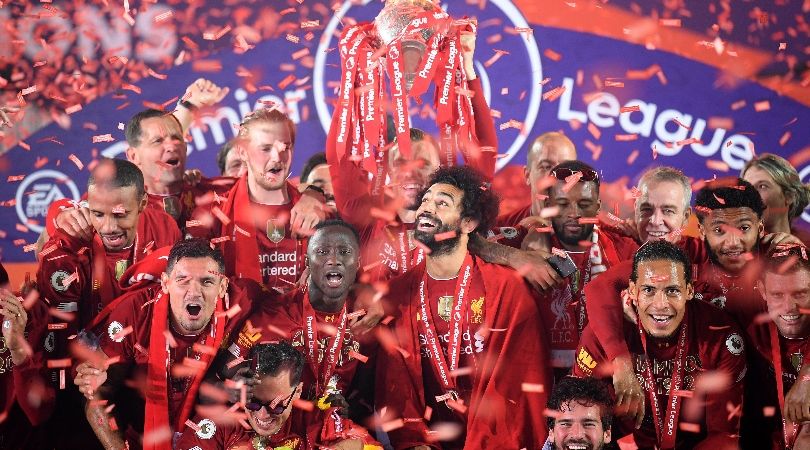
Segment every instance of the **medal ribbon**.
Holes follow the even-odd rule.
[[[654,424],[659,445],[662,450],[670,450],[675,448],[677,424],[681,406],[681,396],[677,395],[681,388],[686,353],[688,329],[688,313],[684,315],[678,339],[676,353],[676,359],[671,376],[670,391],[668,397],[666,415],[662,417],[655,381],[652,374],[652,357],[648,354],[647,338],[640,321],[638,325],[641,341],[647,361],[645,373],[646,382],[650,389],[649,393]]]
[[[411,237],[405,228],[405,224],[400,224],[400,230],[398,233],[398,241],[400,250],[399,254],[400,258],[400,274],[404,274],[412,267],[420,264],[424,257],[424,250],[420,247],[414,260],[414,255],[410,248],[410,241]]]
[[[456,384],[450,373],[458,368],[460,357],[460,350],[462,337],[465,326],[469,304],[469,297],[467,293],[473,263],[472,256],[467,252],[455,289],[453,306],[450,317],[450,338],[448,343],[449,363],[447,361],[440,347],[439,338],[433,325],[435,319],[432,309],[427,303],[425,292],[425,286],[428,275],[426,269],[419,286],[421,324],[433,357],[431,359],[434,371],[438,376],[444,389],[448,391],[455,389]]]
[[[785,418],[785,401],[782,357],[778,331],[774,323],[770,321],[769,329],[771,344],[772,359],[774,365],[777,387],[777,392],[779,405],[782,416],[782,425],[784,441],[786,449],[792,449],[799,430],[798,424],[792,422],[788,422]]]
[[[318,355],[318,345],[319,339],[318,334],[316,313],[310,302],[309,292],[307,292],[304,297],[303,301],[304,321],[304,337],[307,350],[307,358],[312,369],[315,375],[316,391],[316,396],[320,397],[325,394],[320,390],[329,384],[328,383],[335,371],[344,340],[344,336],[347,329],[347,307],[345,303],[340,313],[339,325],[333,340],[324,357],[326,364],[325,370],[319,370]]]

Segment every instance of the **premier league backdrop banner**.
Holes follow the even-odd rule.
[[[524,164],[530,140],[543,132],[562,129],[578,146],[580,158],[598,167],[606,180],[634,183],[638,174],[654,163],[680,167],[697,180],[736,174],[754,154],[768,151],[792,158],[804,179],[810,178],[802,147],[810,141],[805,82],[789,79],[792,68],[805,60],[806,31],[801,31],[802,2],[786,2],[775,11],[768,1],[733,11],[726,5],[709,2],[679,2],[678,10],[666,10],[670,2],[594,4],[576,1],[451,0],[442,5],[453,18],[477,18],[476,67],[498,128],[500,174],[516,173],[507,166]],[[0,184],[2,256],[5,261],[34,261],[30,246],[41,231],[49,203],[64,197],[78,199],[85,190],[89,165],[100,156],[122,157],[126,147],[122,125],[136,112],[149,106],[172,110],[188,84],[201,77],[230,88],[228,96],[190,131],[188,168],[200,168],[205,175],[219,175],[214,156],[244,116],[257,107],[283,104],[298,127],[293,174],[313,152],[322,151],[340,79],[338,36],[345,26],[374,19],[383,6],[380,1],[281,0],[252,2],[234,0],[87,2],[0,2],[0,22],[6,36],[0,42],[0,82],[7,104],[38,112],[48,124],[33,132],[5,130],[4,142],[10,148],[2,157]],[[409,101],[413,125],[436,132],[431,93],[421,102]],[[762,73],[772,71],[777,82],[766,83]]]

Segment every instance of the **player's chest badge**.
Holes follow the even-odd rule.
[[[285,237],[285,227],[277,225],[274,219],[267,220],[267,236],[270,241],[276,244],[282,241]]]
[[[449,322],[451,316],[452,306],[454,298],[453,296],[440,296],[438,303],[438,313],[440,317],[444,320]]]

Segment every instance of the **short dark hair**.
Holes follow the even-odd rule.
[[[712,210],[746,207],[752,209],[760,219],[766,207],[763,202],[761,196],[753,185],[741,178],[736,179],[714,180],[709,182],[698,192],[695,202],[695,211],[701,224],[706,217]]]
[[[300,175],[300,182],[303,183],[305,182],[312,171],[316,166],[327,164],[326,156],[324,152],[318,152],[309,157],[305,163]]]
[[[220,170],[220,175],[224,175],[226,170],[226,163],[227,157],[230,152],[234,148],[236,141],[236,137],[227,141],[220,149],[217,154],[217,164]]]
[[[760,270],[760,277],[764,280],[766,273],[785,274],[789,274],[804,270],[810,272],[810,252],[806,247],[789,243],[788,245],[780,245],[768,252],[768,257],[764,259],[764,270]]]
[[[598,406],[600,410],[601,422],[604,430],[611,430],[612,423],[614,400],[606,383],[593,377],[581,378],[570,376],[566,376],[555,384],[549,397],[547,405],[549,410],[556,411],[562,411],[562,407],[573,402],[581,403],[586,406]],[[555,426],[556,417],[550,416],[546,420],[550,430]]]
[[[592,181],[587,181],[595,183],[595,184],[598,189],[600,186],[600,181],[601,177],[598,172],[594,168],[587,164],[581,161],[577,160],[567,160],[569,161],[564,161],[556,165],[549,173],[553,173],[555,170],[562,169],[567,169],[573,172],[592,172],[598,176]],[[584,180],[580,182],[585,182]]]
[[[334,226],[342,227],[348,230],[351,234],[356,240],[359,247],[360,243],[360,236],[358,230],[349,223],[339,218],[333,218],[322,221],[315,225],[314,230],[316,232],[319,230],[329,227]]]
[[[218,248],[212,248],[208,240],[196,238],[179,241],[173,245],[169,253],[167,265],[165,272],[168,274],[172,271],[175,264],[182,258],[211,258],[217,263],[219,272],[224,274],[225,270],[225,264],[223,256],[221,252]]]
[[[494,225],[498,212],[500,200],[492,190],[490,184],[485,182],[480,173],[468,166],[441,167],[434,172],[429,181],[426,189],[421,192],[418,198],[422,198],[430,187],[436,184],[446,184],[451,185],[463,191],[461,218],[469,218],[478,221],[478,227],[473,231],[483,236]]]
[[[273,376],[278,375],[281,371],[286,369],[290,370],[290,386],[295,386],[300,382],[302,375],[304,363],[304,355],[293,347],[289,342],[282,341],[273,343],[264,343],[258,344],[251,349],[250,355],[252,362],[252,367],[257,376]]]
[[[145,193],[144,177],[142,171],[133,163],[125,159],[113,158],[101,158],[98,163],[93,169],[88,180],[88,186],[101,185],[110,188],[120,188],[132,186],[136,187],[136,193],[139,199],[143,197]]]
[[[135,114],[128,122],[125,128],[125,134],[126,140],[130,147],[138,147],[141,143],[141,139],[142,129],[141,125],[144,120],[152,118],[168,116],[175,120],[180,126],[180,123],[174,115],[157,109],[146,109]]]
[[[634,255],[633,260],[631,276],[631,280],[634,282],[638,280],[638,267],[641,262],[656,261],[662,260],[671,261],[681,264],[683,268],[685,280],[688,284],[692,282],[691,262],[685,252],[679,247],[665,240],[656,240],[654,241],[648,241],[639,248]]]

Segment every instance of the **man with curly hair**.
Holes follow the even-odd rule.
[[[603,450],[612,440],[612,425],[614,401],[606,383],[594,378],[565,377],[556,383],[550,395],[547,409],[550,438],[542,450],[561,450],[576,449]]]
[[[427,254],[425,261],[390,282],[387,306],[393,319],[389,324],[394,336],[382,340],[385,350],[379,353],[377,365],[377,406],[394,420],[402,418],[403,426],[391,431],[389,436],[394,447],[424,449],[440,440],[442,449],[469,448],[539,448],[546,439],[547,431],[542,425],[542,409],[546,402],[545,386],[549,386],[548,353],[537,307],[521,277],[510,269],[485,262],[468,251],[469,238],[476,233],[485,233],[495,220],[498,198],[484,185],[481,176],[470,167],[450,167],[436,171],[420,198],[414,235]],[[457,430],[437,436],[430,430],[440,423],[443,430]]]

